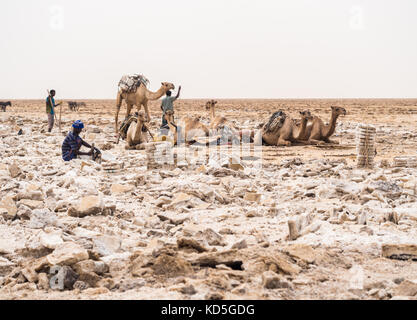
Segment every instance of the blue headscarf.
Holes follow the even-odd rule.
[[[78,120],[74,122],[72,126],[74,128],[79,129],[83,129],[84,127],[84,125],[82,121],[80,120]]]

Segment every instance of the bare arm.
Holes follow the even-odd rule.
[[[83,140],[82,141],[82,145],[88,148],[92,148],[91,145],[90,145],[86,142]]]
[[[82,145],[88,148],[92,149],[93,147],[89,144],[83,140],[82,141]],[[94,147],[94,150],[97,152],[101,153],[101,152],[98,148]],[[84,154],[87,155],[92,155],[92,151],[91,151],[87,153]]]
[[[176,98],[175,96],[175,100],[176,100],[180,97],[181,87],[180,85],[179,88]]]
[[[76,154],[79,155],[84,155],[91,156],[92,154],[91,150],[90,152],[85,152],[77,151]]]

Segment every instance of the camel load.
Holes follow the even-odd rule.
[[[357,164],[359,168],[372,168],[374,164],[375,150],[375,140],[376,128],[371,125],[359,124],[357,128]]]
[[[401,157],[395,157],[393,166],[396,167],[416,168],[417,168],[417,157],[407,157],[403,156]]]
[[[119,82],[118,87],[119,87],[119,91],[127,93],[131,93],[136,92],[137,88],[142,84],[146,87],[149,85],[149,81],[146,77],[142,75],[135,74],[133,75],[127,75],[123,76]]]
[[[123,122],[120,127],[116,144],[119,144],[120,138],[123,140],[128,140],[129,148],[137,144],[141,144],[146,140],[147,141],[146,133],[148,132],[151,137],[153,137],[152,133],[151,133],[149,128],[144,122],[144,114],[142,110],[141,112],[137,112],[133,115],[129,115]],[[138,128],[141,132],[137,134],[136,140],[135,141],[134,134]],[[130,138],[128,137],[129,133],[130,129]],[[138,140],[136,144],[133,142]],[[139,126],[138,124],[139,121]],[[132,125],[133,122],[133,127]]]
[[[265,133],[271,133],[276,131],[279,129],[281,129],[287,117],[287,115],[282,111],[277,111],[271,116],[268,122],[265,126],[264,129]]]

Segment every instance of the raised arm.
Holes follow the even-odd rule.
[[[176,100],[180,97],[181,87],[180,85],[178,91],[176,98],[175,96],[175,100]]]

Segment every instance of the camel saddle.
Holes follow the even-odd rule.
[[[117,142],[118,142],[121,137],[124,141],[126,139],[127,135],[127,133],[132,122],[137,122],[138,120],[138,114],[137,112],[133,115],[129,115],[122,123],[119,129],[119,136]],[[145,127],[143,127],[142,130],[142,132],[146,132],[147,131]]]
[[[264,127],[263,129],[265,133],[267,133],[274,132],[282,127],[287,117],[287,116],[284,111],[278,110],[280,111],[275,112],[270,118],[268,122]]]
[[[146,87],[149,85],[149,81],[146,77],[142,75],[135,74],[133,75],[127,75],[123,76],[119,82],[118,86],[120,91],[128,93],[136,92],[137,88],[142,84]]]

